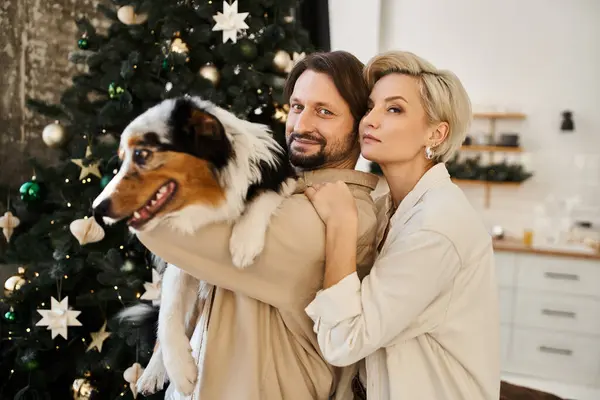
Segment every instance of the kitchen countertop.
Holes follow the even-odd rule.
[[[586,252],[561,248],[553,248],[549,246],[542,248],[537,248],[534,246],[527,246],[520,240],[512,238],[507,238],[503,239],[493,239],[494,248],[496,252],[509,252],[524,253],[544,255],[551,256],[576,258],[594,260],[600,261],[600,252],[595,252],[590,248],[590,252]]]

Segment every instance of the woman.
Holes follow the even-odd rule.
[[[373,58],[365,68],[364,75],[371,90],[368,110],[360,125],[361,150],[364,157],[380,165],[390,188],[381,210],[385,215],[378,257],[369,275],[360,281],[357,275],[355,258],[357,217],[354,202],[345,184],[337,183],[310,187],[306,192],[326,226],[326,268],[323,288],[305,310],[313,321],[319,344],[326,360],[337,366],[349,365],[362,360],[359,375],[369,400],[498,400],[500,387],[499,356],[499,316],[491,239],[477,214],[459,188],[452,183],[444,163],[454,155],[464,140],[471,118],[471,107],[467,93],[456,76],[450,72],[437,70],[433,65],[411,53],[389,52]]]

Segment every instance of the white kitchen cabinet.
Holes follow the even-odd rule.
[[[497,251],[495,256],[500,306],[502,369],[504,373],[547,379],[573,384],[600,387],[600,260],[522,252]]]

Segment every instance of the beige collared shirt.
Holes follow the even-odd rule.
[[[357,257],[360,275],[366,275],[374,260],[377,223],[375,206],[370,194],[378,182],[378,176],[353,170],[327,169],[302,174],[295,194],[285,200],[271,220],[266,237],[264,250],[253,264],[244,269],[238,269],[232,264],[229,248],[231,224],[221,223],[208,226],[191,235],[186,235],[162,225],[149,232],[142,232],[137,236],[148,249],[163,259],[201,280],[216,286],[213,297],[209,301],[210,312],[206,329],[201,317],[191,340],[193,355],[197,360],[199,369],[199,380],[192,396],[178,395],[171,386],[167,398],[193,400],[328,400],[335,391],[335,400],[348,400],[352,398],[350,382],[356,370],[355,366],[336,368],[326,363],[320,352],[310,319],[303,310],[322,286],[325,251],[325,227],[308,198],[303,194],[306,185],[341,180],[347,183],[355,199],[359,215],[359,240],[357,244]]]
[[[428,171],[402,202],[391,218],[387,238],[369,275],[361,281],[356,274],[351,274],[335,285],[320,292],[306,310],[313,321],[319,344],[326,360],[337,366],[350,365],[366,357],[367,395],[369,400],[498,400],[500,384],[499,341],[499,314],[494,266],[492,241],[478,215],[459,188],[452,183],[444,164],[438,164]],[[389,211],[391,203],[386,196],[378,212],[383,215]],[[379,226],[380,237],[386,226]]]

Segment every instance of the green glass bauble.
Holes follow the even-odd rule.
[[[258,55],[258,51],[256,46],[252,41],[248,40],[243,40],[239,45],[240,50],[242,55],[247,61],[251,61],[255,59]]]
[[[42,189],[39,183],[32,181],[28,181],[21,185],[20,190],[19,188],[21,199],[26,202],[33,202],[41,200],[42,193]]]
[[[108,91],[110,99],[111,98],[116,98],[120,96],[124,91],[124,89],[120,86],[116,85],[113,81],[109,86]]]
[[[89,49],[89,40],[86,38],[82,38],[78,40],[78,47],[83,50],[85,50]]]
[[[106,187],[111,180],[112,178],[113,177],[109,175],[105,175],[101,178],[100,182],[100,186],[103,190]]]
[[[7,311],[4,315],[4,317],[7,321],[12,322],[14,322],[16,318],[14,311]]]

